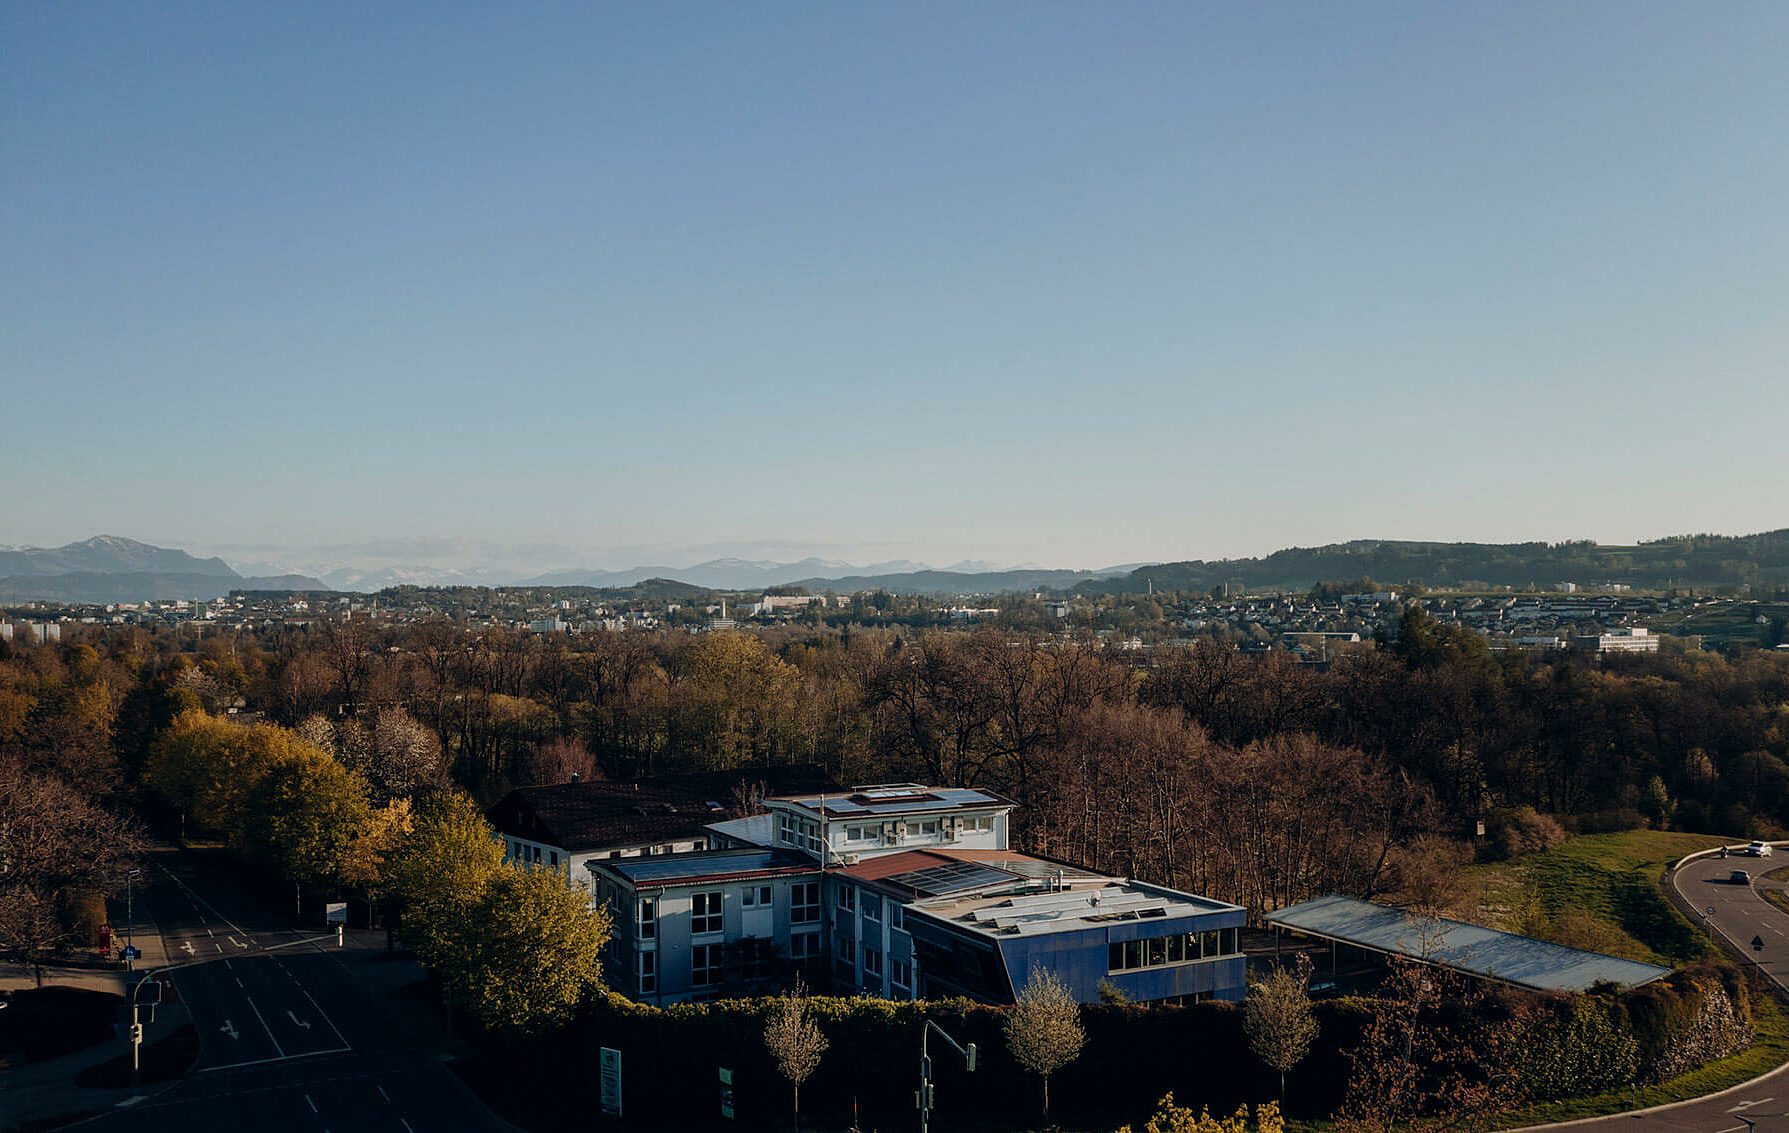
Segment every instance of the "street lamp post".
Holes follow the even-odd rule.
[[[920,1063],[920,1082],[916,1100],[920,1115],[920,1133],[929,1133],[929,1115],[933,1106],[932,1067],[928,1046],[929,1034],[933,1031],[964,1057],[967,1071],[972,1072],[976,1069],[978,1051],[975,1043],[960,1044],[928,1018],[922,1029],[922,1047]]]
[[[125,926],[127,941],[125,956],[127,971],[131,970],[132,960],[134,949],[134,894],[133,887],[134,879],[140,875],[140,869],[127,869],[127,921]]]

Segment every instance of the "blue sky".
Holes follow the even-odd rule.
[[[53,544],[103,531],[195,548],[367,550],[376,540],[456,538],[541,547],[542,567],[713,556],[981,559],[1072,565],[1231,555],[1359,537],[1618,540],[1786,526],[1784,441],[1789,415],[1789,8],[1781,4],[1042,4],[9,5],[0,11],[0,401],[8,411],[0,542]]]

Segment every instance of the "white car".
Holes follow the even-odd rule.
[[[1767,857],[1772,855],[1772,845],[1768,842],[1760,840],[1751,842],[1744,852],[1746,856],[1759,857]]]

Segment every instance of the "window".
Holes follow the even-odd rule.
[[[811,960],[817,957],[820,951],[819,945],[820,939],[819,933],[796,933],[790,937],[790,953],[792,959],[799,962]]]
[[[770,908],[772,903],[772,890],[770,886],[746,886],[742,898],[742,906],[749,908],[753,907]]]
[[[856,892],[854,887],[847,885],[842,885],[839,887],[837,904],[839,909],[846,912],[854,912],[856,907]]]
[[[792,813],[784,811],[779,813],[779,840],[788,845],[799,845],[798,834],[798,821]]]
[[[890,927],[894,929],[902,929],[904,925],[904,906],[891,901],[888,906]]]
[[[744,940],[743,975],[746,980],[759,980],[765,977],[768,969],[767,960],[772,949],[771,942],[765,939],[752,937]]]
[[[936,838],[939,831],[939,822],[935,819],[912,821],[905,822],[905,834],[909,839],[922,838]]]
[[[912,985],[912,971],[911,966],[908,962],[899,960],[890,960],[891,981],[895,986],[902,989],[910,989]]]
[[[857,946],[854,939],[841,935],[838,942],[837,955],[842,964],[854,965],[856,961]]]
[[[692,896],[692,907],[691,930],[692,934],[716,933],[723,931],[722,892],[697,893]]]
[[[880,825],[852,825],[846,827],[846,837],[849,842],[875,842],[880,841],[881,829]]]
[[[863,895],[862,908],[862,916],[869,921],[879,921],[881,916],[882,899],[876,894],[867,892]]]
[[[636,966],[638,991],[643,994],[650,994],[656,992],[656,952],[650,951],[636,953]]]
[[[557,868],[559,856],[557,851],[552,851],[549,856],[550,858],[549,865]]]
[[[541,862],[541,847],[537,846],[531,847],[532,853],[532,861],[536,863]]]
[[[791,908],[791,922],[795,924],[816,923],[820,918],[819,882],[814,882],[794,883],[790,888]]]
[[[863,949],[863,968],[866,979],[870,977],[880,978],[883,972],[881,952],[877,949],[866,946]]]
[[[691,952],[691,983],[693,987],[703,988],[716,986],[720,983],[722,968],[722,946],[718,944],[695,945]]]
[[[993,816],[972,816],[961,819],[959,828],[962,833],[984,833],[993,831]]]
[[[656,938],[656,899],[647,898],[639,900],[637,921],[639,938],[643,940]]]

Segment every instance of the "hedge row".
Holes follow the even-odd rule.
[[[735,1109],[741,1124],[773,1124],[788,1117],[791,1093],[762,1043],[765,1015],[773,1000],[739,999],[656,1008],[610,993],[587,1005],[575,1023],[527,1041],[485,1044],[480,1085],[508,1115],[540,1133],[584,1131],[598,1108],[598,1048],[622,1051],[626,1120],[629,1124],[699,1127],[716,1123],[720,1102],[719,1068],[733,1071]],[[931,1019],[960,1041],[978,1043],[981,1067],[970,1076],[947,1045],[932,1041],[937,1104],[952,1120],[984,1127],[1034,1127],[1039,1114],[1039,1087],[1007,1053],[1001,1031],[1002,1009],[958,999],[903,1003],[876,999],[814,997],[809,1003],[830,1044],[817,1072],[802,1089],[803,1123],[843,1128],[856,1115],[859,1126],[884,1128],[912,1121],[923,1019]],[[1477,1009],[1519,1019],[1526,1032],[1518,1074],[1532,1097],[1560,1097],[1673,1076],[1749,1042],[1749,1002],[1742,978],[1728,968],[1683,970],[1646,988],[1576,997],[1540,997],[1505,992],[1484,1000]],[[1106,1128],[1144,1121],[1153,1102],[1171,1091],[1181,1102],[1221,1113],[1278,1096],[1278,1079],[1249,1052],[1236,1005],[1210,1003],[1187,1006],[1097,1005],[1083,1009],[1087,1043],[1080,1057],[1051,1080],[1052,1118],[1078,1128]],[[1347,1058],[1373,1008],[1370,998],[1317,1003],[1320,1038],[1288,1079],[1288,1117],[1321,1119],[1341,1104],[1351,1072]]]

